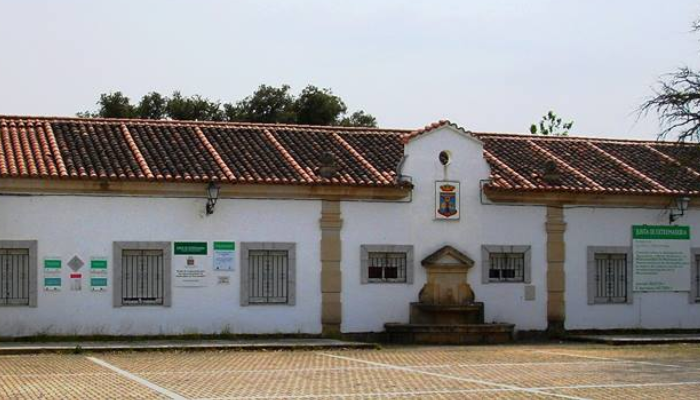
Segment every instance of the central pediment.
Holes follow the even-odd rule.
[[[469,257],[451,246],[446,245],[423,259],[421,263],[425,268],[436,267],[453,267],[469,269],[474,265],[474,261]]]

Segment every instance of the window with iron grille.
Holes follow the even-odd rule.
[[[700,254],[696,254],[695,263],[695,272],[694,276],[695,280],[695,302],[700,302]]]
[[[241,243],[241,255],[242,259],[241,272],[241,305],[295,305],[295,258],[296,252],[294,243],[249,243]]]
[[[361,245],[361,281],[363,284],[374,283],[405,283],[409,284],[413,283],[413,246],[407,245]]]
[[[489,281],[494,282],[524,282],[525,266],[525,253],[489,253]]]
[[[531,247],[526,245],[482,245],[482,283],[486,284],[493,283],[531,283]]]
[[[36,307],[37,273],[37,265],[36,256],[37,246],[36,241],[0,241],[0,306],[27,306]]]
[[[171,302],[171,242],[114,242],[114,307],[131,306],[160,306],[169,307]]]
[[[122,252],[121,266],[122,270],[122,283],[121,288],[123,305],[164,305],[164,300],[165,285],[164,278],[164,256],[163,251],[158,249],[146,250],[136,250],[124,249]]]
[[[368,277],[368,282],[398,282],[405,283],[407,278],[407,257],[406,253],[400,252],[369,252]]]
[[[595,254],[595,266],[596,264],[595,279],[596,288],[595,301],[598,303],[627,303],[627,258],[626,254]]]
[[[589,304],[619,304],[632,302],[632,256],[630,247],[588,247],[588,300]]]
[[[30,270],[29,259],[29,249],[16,249],[2,248],[0,251],[0,305],[29,305],[30,299],[30,283],[29,274]]]
[[[288,302],[289,274],[289,255],[287,251],[279,250],[251,250],[248,255],[249,277],[249,303],[277,303],[284,304]]]

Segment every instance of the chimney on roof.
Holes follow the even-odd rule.
[[[338,167],[336,163],[334,155],[330,152],[326,151],[320,157],[320,166],[318,170],[319,175],[324,178],[329,179],[333,178],[338,171]]]
[[[561,174],[555,161],[550,160],[545,162],[544,166],[544,170],[542,176],[544,182],[550,185],[556,185],[560,184]]]

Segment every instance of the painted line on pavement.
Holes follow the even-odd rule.
[[[110,364],[100,359],[93,357],[85,357],[89,360],[99,365],[109,369],[127,378],[151,389],[171,399],[176,400],[188,400],[188,399],[178,394],[167,389],[161,387],[140,377]]]
[[[253,400],[274,399],[323,399],[331,397],[336,398],[364,398],[408,396],[409,397],[430,395],[451,394],[486,393],[513,392],[519,392],[523,390],[522,388],[490,388],[486,389],[455,389],[389,392],[342,393],[297,395],[270,395],[217,397],[200,398],[195,400],[240,400],[249,399]],[[629,384],[602,384],[538,387],[526,388],[531,390],[542,391],[542,395],[557,395],[546,391],[554,390],[598,389],[664,387],[689,386],[700,386],[700,381],[695,382],[667,382],[651,383]]]
[[[294,372],[320,372],[381,370],[386,368],[382,366],[359,366],[357,367],[334,367],[326,368],[322,367],[308,368],[254,369],[233,369],[211,370],[199,370],[195,371],[179,370],[158,371],[150,372],[142,372],[141,374],[145,376],[181,374],[192,375],[220,375],[241,373],[262,374],[270,374]],[[451,364],[428,364],[422,365],[418,364],[398,365],[402,367],[414,368],[439,369],[457,367],[511,367],[534,366],[556,366],[579,365],[601,366],[602,365],[619,365],[630,364],[630,362],[618,361],[601,361],[597,362],[575,361],[570,362],[535,362],[513,363],[473,363]],[[55,373],[53,374],[36,374],[39,375],[77,375],[66,373]],[[5,376],[0,373],[0,377]]]
[[[658,366],[675,368],[679,368],[696,369],[696,368],[677,365],[671,364],[667,364],[644,361],[632,360],[615,358],[607,357],[591,356],[576,354],[562,352],[539,350],[532,350],[532,352],[547,354],[552,355],[556,355],[572,357],[577,358],[592,359],[614,361],[645,365]]]
[[[426,371],[421,370],[408,367],[403,367],[390,364],[379,363],[365,360],[342,356],[324,353],[316,353],[319,355],[332,358],[363,363],[370,365],[386,367],[385,368],[437,377],[441,378],[479,384],[487,386],[493,386],[502,389],[507,389],[535,394],[557,397],[576,400],[585,400],[585,398],[551,393],[535,389],[527,388],[481,380],[462,377],[452,375]]]

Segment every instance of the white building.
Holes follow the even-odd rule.
[[[469,133],[446,120],[417,131],[225,123],[18,117],[0,118],[0,336],[97,334],[124,335],[199,333],[359,333],[383,331],[385,322],[408,322],[410,302],[416,301],[426,278],[420,260],[447,244],[476,261],[467,278],[478,300],[484,303],[486,322],[510,322],[522,331],[640,328],[647,329],[700,328],[699,270],[700,266],[700,157],[696,146],[633,141]],[[206,213],[210,181],[221,187],[211,214]],[[634,240],[633,226],[640,227]]]

